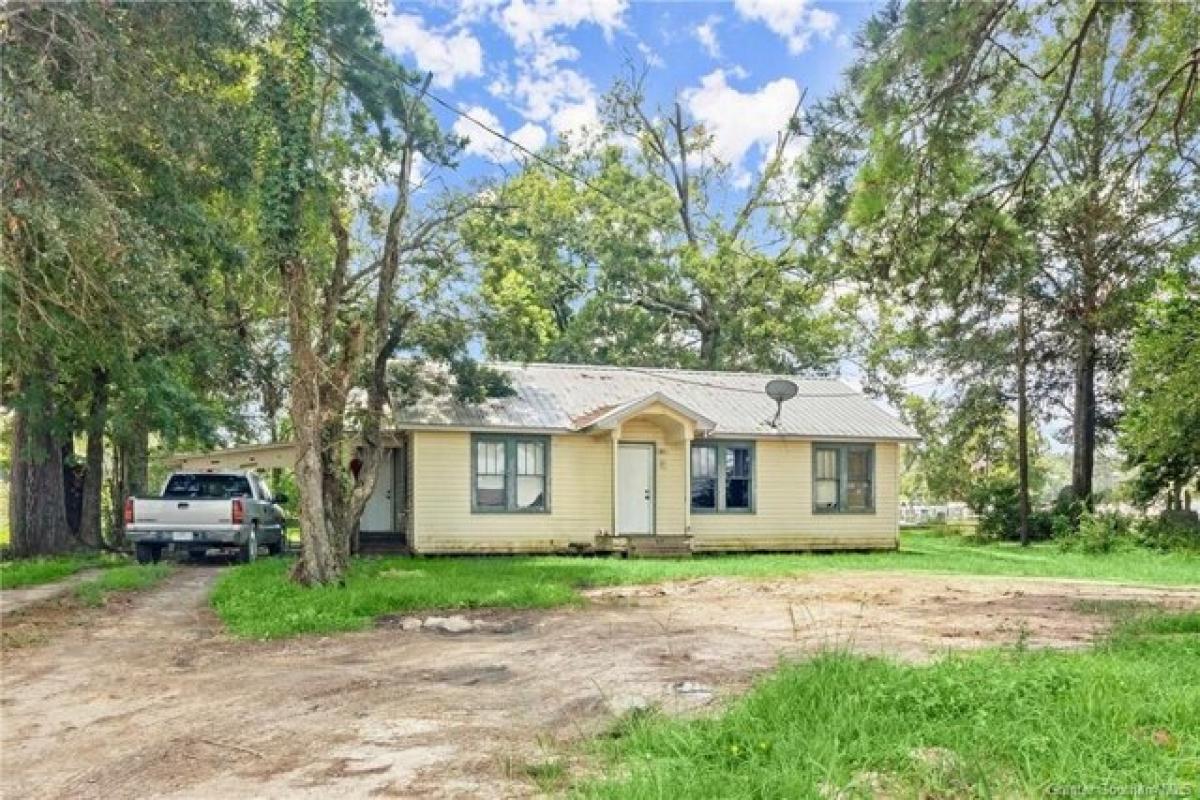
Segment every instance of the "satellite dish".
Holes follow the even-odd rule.
[[[782,414],[783,403],[795,397],[798,392],[798,386],[795,382],[785,379],[773,379],[766,384],[765,393],[778,404],[775,416],[769,423],[771,427],[777,428]]]

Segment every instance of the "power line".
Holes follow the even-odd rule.
[[[644,209],[628,207],[620,200],[582,176],[575,173],[560,164],[545,157],[481,121],[442,98],[425,87],[422,92],[437,104],[463,119],[468,121],[495,137],[505,142],[536,161],[603,197],[615,206],[628,213],[637,214],[658,226],[671,224],[649,214]]]
[[[766,397],[762,390],[726,385],[695,379],[691,379],[672,374],[668,371],[634,367],[621,367],[623,371],[638,373],[663,380],[726,391],[738,392]],[[793,397],[814,398],[841,397],[861,396],[859,392],[847,392],[809,393],[798,393]],[[831,378],[821,379],[805,378],[801,376],[785,376],[789,381],[794,379],[803,381],[822,380],[832,382],[836,380]]]

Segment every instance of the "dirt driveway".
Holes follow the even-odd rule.
[[[0,680],[0,792],[5,798],[248,797],[497,797],[535,794],[526,768],[560,755],[566,742],[601,729],[623,710],[653,702],[675,712],[702,708],[740,690],[784,656],[835,644],[917,660],[953,648],[1026,640],[1032,646],[1079,646],[1097,634],[1104,617],[1080,611],[1080,600],[1134,600],[1179,607],[1200,607],[1200,589],[1145,589],[1086,582],[838,573],[769,581],[714,579],[590,592],[594,602],[587,609],[469,614],[483,629],[457,635],[404,629],[399,620],[364,633],[267,643],[237,641],[223,635],[205,600],[218,569],[184,568],[164,585],[87,628],[8,656]]]

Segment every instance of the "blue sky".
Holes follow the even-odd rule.
[[[383,0],[377,14],[386,47],[404,63],[433,74],[433,92],[536,151],[562,135],[573,136],[595,122],[598,101],[630,59],[648,65],[647,87],[653,104],[677,100],[714,135],[716,150],[744,177],[752,174],[762,160],[762,150],[785,122],[803,90],[810,102],[832,91],[851,58],[851,37],[878,4],[813,2],[806,0],[729,0],[725,2],[632,2],[625,0],[433,0],[417,3]],[[472,139],[456,176],[462,180],[494,173],[513,157],[511,151],[473,124],[440,110],[445,125]]]

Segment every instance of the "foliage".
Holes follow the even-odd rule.
[[[1068,406],[1073,416],[1073,483],[1077,496],[1089,503],[1096,436],[1113,428],[1128,354],[1128,337],[1136,309],[1153,287],[1155,275],[1195,257],[1199,181],[1196,153],[1200,106],[1190,100],[1200,61],[1191,45],[1200,34],[1200,19],[1183,5],[1043,1],[1026,4],[890,3],[864,26],[846,90],[825,103],[820,147],[842,153],[829,164],[841,170],[846,199],[839,254],[887,305],[872,361],[886,377],[932,356],[954,382],[998,384],[1011,397],[1015,309],[1026,305],[1033,330],[1028,345],[1031,395],[1036,406]]]
[[[245,266],[245,219],[238,211],[250,177],[245,83],[250,69],[243,52],[257,12],[221,1],[200,4],[14,3],[6,10],[4,30],[3,181],[6,197],[0,289],[7,312],[1,318],[4,405],[15,411],[14,438],[14,548],[35,551],[76,545],[61,529],[55,450],[86,429],[89,449],[84,504],[90,511],[83,542],[98,544],[103,440],[107,434],[119,447],[139,438],[142,453],[152,428],[168,446],[181,439],[211,441],[221,427],[241,428],[236,378],[244,367],[240,310],[254,303],[239,270]]]
[[[1135,499],[1147,504],[1165,493],[1171,493],[1177,505],[1180,491],[1200,479],[1200,310],[1200,277],[1180,271],[1165,278],[1154,298],[1145,305],[1133,340],[1131,373],[1124,417],[1121,424],[1120,444],[1137,473],[1134,483]]]
[[[464,219],[461,233],[479,273],[481,321],[488,355],[511,360],[591,361],[600,363],[789,371],[829,366],[842,348],[846,332],[826,293],[829,272],[804,224],[812,209],[820,207],[819,192],[798,178],[795,163],[801,111],[799,106],[740,199],[728,191],[734,170],[713,152],[711,137],[679,108],[647,109],[642,75],[633,70],[606,95],[602,113],[605,133],[628,146],[585,138],[560,145],[545,156],[562,170],[531,160],[519,173],[487,191],[489,205]]]
[[[1063,550],[1076,550],[1089,554],[1109,553],[1130,547],[1134,544],[1132,522],[1128,517],[1116,512],[1096,512],[1084,510],[1076,527],[1059,538],[1058,543]]]
[[[906,448],[905,494],[930,502],[965,501],[977,512],[986,507],[990,481],[1009,481],[1015,487],[1017,458],[1015,421],[1002,394],[994,386],[975,385],[946,400],[910,395],[905,397],[901,409],[902,417],[919,433],[920,441]],[[1042,436],[1031,430],[1031,489],[1036,493],[1045,482]]]
[[[115,565],[125,563],[123,559],[116,559],[83,554],[0,561],[0,588],[6,589],[55,582],[82,570]]]
[[[1200,523],[1194,518],[1173,517],[1170,513],[1155,517],[1148,517],[1138,520],[1134,528],[1137,541],[1144,547],[1166,552],[1173,551],[1183,551],[1200,552]]]
[[[968,504],[979,516],[976,533],[983,538],[992,540],[1019,541],[1019,499],[1016,479],[1011,474],[977,479],[972,483],[968,496]],[[1062,515],[1042,510],[1031,510],[1029,518],[1029,537],[1031,541],[1042,541],[1054,537],[1061,528]]]
[[[1057,787],[1192,786],[1197,778],[1193,765],[1200,756],[1200,744],[1192,734],[1200,724],[1200,614],[1158,614],[1127,620],[1113,639],[1085,652],[1030,651],[1019,648],[949,656],[929,665],[913,666],[836,651],[784,667],[719,716],[689,721],[651,714],[629,724],[604,747],[610,760],[603,778],[588,779],[579,789],[579,796],[632,798],[735,796],[802,797],[831,796],[962,797],[1043,796]]]
[[[171,575],[175,567],[169,563],[143,565],[131,564],[115,567],[106,571],[96,578],[85,582],[76,587],[75,593],[77,598],[86,605],[96,607],[104,605],[110,595],[115,593],[140,591],[154,587]]]
[[[1200,571],[1200,557],[1186,553],[1158,553],[1143,549],[1112,555],[1065,553],[1050,543],[1021,548],[1006,543],[979,545],[963,537],[904,532],[899,551],[864,554],[810,554],[705,556],[682,561],[641,559],[559,557],[427,558],[370,558],[353,560],[344,587],[303,588],[288,581],[286,559],[261,559],[253,565],[235,567],[220,578],[212,596],[212,605],[232,632],[243,637],[268,638],[367,628],[381,615],[436,609],[464,609],[485,607],[540,608],[581,603],[577,588],[689,579],[713,575],[759,578],[805,574],[813,571],[869,569],[986,575],[1093,578],[1157,584],[1194,584]]]
[[[1127,552],[1139,547],[1161,552],[1200,553],[1200,524],[1192,517],[1172,516],[1171,511],[1158,516],[1132,517],[1113,511],[1083,511],[1076,525],[1066,524],[1067,517],[1062,514],[1055,515],[1056,524],[1054,535],[1061,550],[1093,554]]]
[[[456,202],[434,202],[416,210],[413,193],[422,177],[416,173],[419,158],[436,167],[449,165],[458,142],[442,135],[424,100],[427,85],[385,53],[371,10],[362,2],[329,4],[295,0],[284,5],[262,52],[263,68],[255,99],[259,117],[256,163],[262,264],[276,275],[286,303],[287,333],[291,377],[289,415],[297,449],[296,474],[302,544],[295,570],[296,580],[319,585],[341,581],[361,514],[374,487],[383,450],[382,428],[389,399],[389,362],[401,349],[419,347],[420,322],[442,311],[434,301],[457,263],[445,237],[449,222],[464,213]],[[361,467],[351,475],[343,463],[350,450],[361,459]],[[366,229],[366,242],[355,241],[351,232]],[[350,402],[355,387],[362,387],[362,402]],[[359,250],[376,251],[364,260]]]

